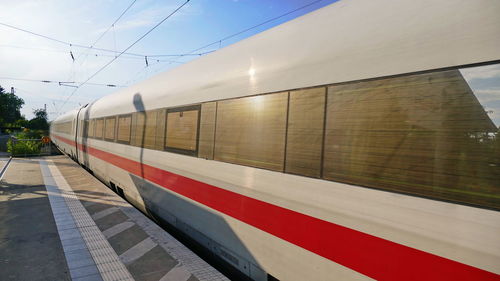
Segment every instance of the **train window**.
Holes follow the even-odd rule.
[[[134,112],[133,114],[132,112],[131,129],[131,139],[130,144],[136,146],[142,146],[142,138],[139,136],[142,136],[142,131],[138,131],[142,129],[142,127],[137,125],[139,120],[140,122],[138,115],[145,114],[142,112]]]
[[[71,131],[72,121],[66,121],[68,122],[63,122],[59,124],[60,128],[61,129],[59,129],[61,133],[67,134],[71,134]]]
[[[78,126],[78,135],[81,136],[82,136],[83,132],[84,122],[84,120],[80,120]]]
[[[203,158],[209,159],[213,159],[214,142],[215,134],[215,129],[216,107],[216,102],[209,102],[201,105],[200,129],[199,130],[200,134],[199,139],[199,146],[198,157]]]
[[[145,112],[137,112],[133,114],[132,122],[133,124],[133,137],[132,142],[133,145],[150,149],[155,149],[156,136],[157,116],[157,111],[147,111]]]
[[[64,133],[64,129],[63,122],[56,124],[56,131],[60,133]]]
[[[262,168],[279,171],[283,171],[284,161],[285,138],[288,92],[279,93],[221,101],[217,103],[216,140],[215,144],[214,159],[227,162]]]
[[[118,117],[118,118],[117,141],[123,143],[128,143],[130,142],[131,134],[131,119],[132,119],[131,115],[124,115]]]
[[[105,139],[109,141],[114,141],[115,137],[115,133],[116,127],[115,129],[116,121],[116,117],[114,116],[112,117],[106,117],[105,120]]]
[[[323,140],[325,101],[326,87],[309,89],[290,92],[286,155],[285,172],[290,173],[314,177],[321,177],[321,159]]]
[[[89,123],[87,135],[89,136],[87,137],[94,137],[94,131],[95,123],[95,119],[92,119],[88,120]]]
[[[332,86],[328,88],[327,115],[324,161],[324,178],[393,191],[401,192],[439,199],[483,206],[500,210],[500,189],[499,124],[500,96],[490,90],[490,95],[485,94],[488,90],[479,88],[473,91],[473,85],[500,85],[500,75],[496,74],[496,79],[488,79],[482,71],[462,70],[463,74],[458,70],[445,71]],[[497,64],[495,73],[500,73],[500,68]],[[463,78],[469,75],[469,82]]]
[[[81,120],[80,123],[81,124],[79,128],[80,131],[80,135],[83,137],[87,137],[88,123],[89,123],[88,120]]]
[[[102,139],[103,137],[104,123],[104,119],[102,118],[100,118],[95,120],[95,138]]]
[[[166,109],[159,109],[161,110],[157,110],[157,119],[156,132],[155,149],[159,150],[163,150],[164,148],[165,138],[165,134],[166,114]]]
[[[168,109],[167,112],[166,140],[165,147],[166,150],[186,154],[195,155],[197,151],[197,138],[198,134],[199,112],[200,108],[199,104],[194,106],[189,106],[178,108]]]
[[[146,116],[145,125],[144,144],[144,148],[155,149],[156,137],[156,131],[158,112],[156,111],[146,111],[145,118]]]

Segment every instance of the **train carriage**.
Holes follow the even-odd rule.
[[[51,136],[55,144],[137,207],[174,226],[254,280],[369,280],[500,280],[500,116],[488,108],[499,108],[499,93],[480,91],[473,77],[500,74],[500,2],[492,0],[460,1],[374,1],[355,0],[338,2],[102,98],[52,121]]]

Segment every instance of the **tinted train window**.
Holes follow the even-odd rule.
[[[134,112],[133,114],[132,112],[131,129],[131,139],[130,144],[136,146],[142,146],[142,131],[143,127],[139,126],[138,122],[144,119],[140,118],[142,119],[139,120],[139,115],[145,114],[142,112]]]
[[[317,88],[290,92],[287,139],[286,158],[285,171],[289,173],[304,175],[314,177],[321,177],[321,158],[323,141],[324,119],[325,103],[326,87]]]
[[[155,111],[157,111],[156,131],[155,134],[156,134],[155,139],[155,149],[159,150],[163,150],[164,149],[165,141],[165,137],[166,113],[166,109],[160,109]]]
[[[55,123],[53,124],[54,130],[55,132],[60,133],[61,131],[61,123]]]
[[[117,141],[120,142],[124,143],[128,143],[130,142],[131,134],[131,119],[132,119],[131,115],[127,115],[123,116],[119,116],[118,118]]]
[[[216,140],[215,146],[214,159],[239,164],[280,171],[284,171],[283,170],[288,93],[279,93],[221,101],[217,103]]]
[[[327,115],[324,162],[324,178],[388,190],[500,209],[500,146],[498,129],[499,123],[500,98],[498,92],[481,97],[481,91],[473,92],[459,70],[451,70],[439,72],[333,86],[328,88]],[[492,109],[488,112],[488,107],[487,103]]]
[[[199,141],[199,146],[198,157],[203,158],[209,159],[213,159],[214,144],[215,136],[215,129],[216,107],[216,102],[203,103],[201,107],[200,127],[199,132],[200,132]]]
[[[80,128],[80,135],[83,137],[87,137],[88,126],[89,122],[88,120],[81,120],[80,122],[81,124],[79,128]]]
[[[80,120],[80,122],[77,127],[78,132],[77,134],[81,136],[83,132],[83,124],[84,124],[83,120]]]
[[[115,137],[115,133],[116,117],[109,117],[105,118],[105,139],[109,141],[114,141]]]
[[[87,135],[89,137],[94,137],[94,131],[95,123],[95,119],[92,119],[87,121],[88,123],[89,124],[87,128],[88,128]]]
[[[102,139],[103,137],[104,123],[104,119],[100,118],[102,119],[96,119],[95,126],[95,138],[99,138]]]
[[[71,134],[71,129],[72,121],[65,121],[67,122],[62,122],[58,124],[57,123],[56,131],[60,132],[61,133],[67,134]]]
[[[156,137],[157,116],[158,117],[157,111],[146,111],[145,118],[146,116],[145,123],[144,145],[145,148],[154,149],[155,149]]]
[[[150,149],[155,149],[156,138],[157,116],[157,111],[147,111],[145,112],[138,112],[133,114],[132,122],[133,124],[133,135],[132,143],[133,145]]]
[[[165,149],[171,151],[190,154],[195,154],[197,150],[198,124],[200,105],[192,106],[172,109],[168,109],[167,114],[166,138]]]

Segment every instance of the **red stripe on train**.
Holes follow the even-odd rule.
[[[310,216],[204,183],[144,164],[107,152],[87,146],[87,152],[100,159],[170,190],[255,227],[314,253],[377,280],[500,280],[500,275],[416,249]],[[58,139],[75,147],[75,142],[60,136],[54,136]],[[79,149],[83,151],[83,146],[79,144]]]

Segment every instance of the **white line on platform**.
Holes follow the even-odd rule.
[[[179,262],[193,275],[199,280],[206,281],[229,281],[229,279],[223,275],[198,256],[191,251],[167,232],[145,216],[138,210],[130,206],[123,206],[118,205],[118,202],[111,202],[111,204],[115,204],[120,210],[143,230],[159,245],[170,255]]]
[[[66,181],[53,161],[40,160],[40,165],[54,215],[65,253],[72,277],[76,279],[76,269],[95,264],[103,281],[134,280],[125,266],[120,260],[116,253],[83,206],[69,184]],[[67,247],[75,246],[73,242],[75,239],[80,241],[86,245],[85,250],[89,252],[91,257],[92,263],[88,263],[85,259],[84,254],[80,257],[68,254]],[[75,228],[62,230],[62,222],[67,223],[72,220],[75,224]],[[99,275],[94,276],[99,280]]]
[[[109,215],[119,210],[119,209],[115,207],[112,207],[108,208],[96,213],[91,216],[93,220],[97,220]]]
[[[141,257],[152,249],[158,245],[149,237],[142,241],[132,247],[120,255],[120,257],[121,261],[125,264],[129,264]]]
[[[136,224],[130,221],[126,221],[121,223],[120,223],[109,228],[102,232],[107,239],[108,237],[108,239],[124,231],[135,225]]]
[[[190,278],[191,274],[186,268],[185,266],[179,264],[173,268],[162,277],[159,281],[186,281]]]
[[[10,157],[7,161],[2,168],[0,172],[0,182],[3,178],[4,174],[5,174],[8,167],[12,159],[12,157]]]

